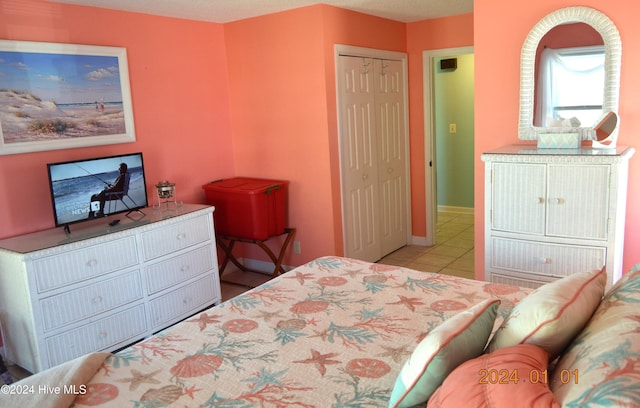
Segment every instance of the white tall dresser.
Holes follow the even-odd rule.
[[[0,240],[0,317],[3,323],[8,358],[31,372],[38,372],[93,351],[113,351],[150,335],[208,306],[221,301],[212,206],[186,204],[170,210],[148,208],[143,210],[146,216],[133,220],[120,214],[71,226],[73,232],[68,236],[59,228]],[[112,228],[108,223],[116,218],[121,221]]]
[[[485,280],[497,283],[504,283],[527,287],[537,287],[548,282],[574,273],[606,267],[608,276],[607,287],[622,277],[622,263],[629,160],[634,153],[634,148],[623,147],[607,150],[583,149],[541,149],[528,145],[511,145],[481,155],[485,165]]]

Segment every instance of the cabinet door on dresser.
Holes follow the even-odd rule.
[[[495,163],[491,170],[492,174],[491,219],[491,228],[495,230],[542,235],[545,233],[545,222],[546,168],[545,164],[531,164]]]
[[[553,236],[585,239],[606,240],[608,232],[610,171],[612,166],[606,165],[565,165],[549,164],[548,169],[548,192],[547,201],[548,205],[546,230],[548,235]]]

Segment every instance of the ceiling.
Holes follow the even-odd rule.
[[[468,13],[473,12],[473,0],[327,0],[323,1],[303,0],[48,0],[53,2],[105,8],[163,16],[220,23],[224,23],[316,4],[325,4],[406,23],[428,19]]]

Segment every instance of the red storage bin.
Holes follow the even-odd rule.
[[[208,204],[215,206],[215,228],[217,233],[221,235],[257,240],[265,240],[270,237],[283,234],[286,226],[287,212],[287,199],[288,181],[240,177],[211,182],[203,186]]]

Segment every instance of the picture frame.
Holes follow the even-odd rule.
[[[117,47],[38,42],[0,40],[0,155],[13,154],[132,142],[136,141],[129,78],[126,48]]]

